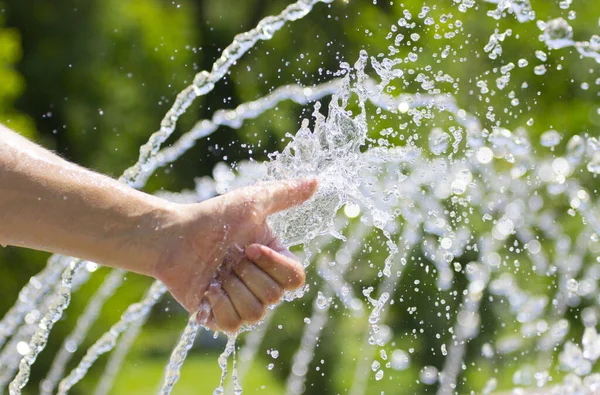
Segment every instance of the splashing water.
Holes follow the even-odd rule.
[[[432,33],[437,41],[470,38],[460,17],[424,5],[416,17],[406,9],[389,34],[388,53],[371,56],[363,49],[354,65],[342,63],[335,79],[315,87],[283,86],[265,97],[200,122],[170,147],[159,150],[195,97],[208,93],[236,60],[259,40],[269,39],[286,21],[303,18],[318,1],[299,1],[281,14],[261,21],[256,29],[237,37],[210,72],[199,73],[193,83],[180,94],[159,129],[142,148],[139,161],[120,180],[140,188],[156,169],[176,160],[199,139],[226,125],[237,128],[288,98],[302,105],[331,96],[326,112],[320,101],[313,104],[312,120],[304,119],[282,152],[271,154],[267,163],[247,162],[216,167],[212,178],[198,179],[198,201],[254,182],[315,176],[321,185],[314,197],[303,205],[269,217],[270,225],[287,246],[304,245],[306,269],[317,278],[312,286],[285,296],[286,301],[314,299],[286,380],[287,395],[307,392],[312,365],[324,370],[325,359],[315,359],[328,328],[352,327],[361,353],[340,345],[344,368],[355,371],[344,383],[344,391],[353,395],[368,394],[388,382],[417,382],[416,393],[432,389],[443,395],[469,390],[488,394],[499,388],[534,387],[545,393],[594,393],[600,390],[600,375],[595,373],[600,353],[598,281],[600,277],[600,226],[596,187],[600,166],[600,144],[595,136],[550,127],[535,134],[536,119],[514,121],[529,105],[520,103],[519,72],[540,79],[555,71],[552,58],[572,50],[580,56],[576,64],[600,59],[600,37],[576,42],[577,30],[563,17],[541,20],[529,0],[489,0],[481,5],[471,0],[454,0],[458,16],[481,12],[499,24],[474,52],[492,63],[491,69],[464,82],[444,72],[444,62],[466,62],[456,47],[442,45],[435,55],[439,66],[418,67],[421,35]],[[0,362],[1,372],[8,372],[9,362],[23,355],[18,373],[8,389],[18,395],[27,382],[31,366],[45,345],[51,329],[69,303],[71,286],[82,262],[53,257],[46,268],[23,289],[16,305],[0,323],[0,347],[6,343]],[[61,350],[41,389],[49,394],[57,384],[62,395],[80,381],[100,355],[115,348],[120,337],[124,337],[96,393],[107,393],[127,350],[155,304],[167,290],[156,281],[141,302],[133,305],[89,350],[74,370],[62,378],[68,354]],[[229,357],[233,356],[233,393],[239,394],[247,365],[238,370],[236,341],[243,331],[252,331],[240,353],[243,364],[250,364],[266,337],[264,333],[277,324],[278,305],[263,324],[231,334],[217,362],[223,372],[215,394],[224,394]],[[160,394],[170,394],[180,376],[180,370],[200,328],[191,317],[167,364]],[[538,30],[540,47],[527,59],[507,59],[505,46],[514,44],[518,34],[500,24],[511,17]],[[63,347],[68,350],[80,345],[94,319],[93,311],[121,284],[116,271],[93,299]],[[494,95],[506,95],[508,106],[502,109],[486,105],[484,111],[461,108],[461,88],[485,103]],[[55,298],[47,296],[62,271],[62,279]],[[571,1],[560,1],[561,10],[570,10]],[[37,320],[26,314],[36,307]],[[169,198],[186,199],[185,192]],[[427,312],[419,299],[427,299]]]
[[[152,163],[152,159],[158,152],[162,143],[171,135],[175,128],[177,120],[192,103],[195,98],[209,92],[213,89],[216,82],[223,78],[230,66],[254,45],[258,40],[267,40],[288,21],[296,20],[306,16],[317,2],[329,2],[333,0],[301,0],[287,7],[281,14],[263,19],[256,28],[246,33],[236,36],[232,44],[225,49],[222,55],[214,64],[211,72],[205,71],[198,73],[194,79],[194,83],[179,94],[174,103],[161,122],[161,129],[152,135],[147,143],[140,148],[140,157],[137,163],[125,171],[123,176],[118,180],[134,187],[142,187],[143,175],[148,163]],[[55,301],[41,321],[38,329],[32,337],[26,354],[19,364],[19,372],[9,387],[11,395],[20,393],[29,380],[31,366],[45,347],[50,332],[52,328],[70,302],[70,292],[72,277],[82,265],[81,261],[72,262],[63,274],[62,286],[57,292]],[[25,310],[18,305],[27,306],[28,302],[21,304],[17,303],[15,310],[16,317],[9,316],[10,322],[19,321],[18,315],[23,315]],[[28,289],[23,291],[23,296],[28,297]],[[8,334],[9,330],[3,330]]]

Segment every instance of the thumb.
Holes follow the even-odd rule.
[[[294,180],[268,182],[260,186],[260,191],[257,193],[256,198],[263,209],[265,217],[269,215],[301,204],[310,198],[316,191],[318,186],[318,182],[316,178],[306,178]]]

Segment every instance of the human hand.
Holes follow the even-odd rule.
[[[244,324],[253,324],[263,317],[268,306],[277,303],[283,295],[284,291],[296,289],[304,284],[305,274],[302,266],[274,235],[266,222],[267,215],[301,204],[312,196],[318,186],[315,178],[302,180],[270,182],[239,189],[198,204],[174,206],[175,219],[167,231],[171,234],[162,256],[154,268],[153,275],[164,283],[176,300],[192,314],[200,310],[196,319],[215,331],[235,332]]]

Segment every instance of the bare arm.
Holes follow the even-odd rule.
[[[214,329],[234,331],[243,323],[254,323],[262,317],[268,305],[276,303],[287,289],[295,289],[304,283],[304,269],[272,233],[265,221],[268,215],[301,203],[310,197],[317,188],[316,180],[309,179],[268,183],[240,189],[198,204],[182,205],[171,203],[128,187],[115,180],[66,161],[0,125],[0,244],[32,248],[68,255],[152,276],[162,281],[178,301],[192,314],[202,306],[210,306],[209,310],[203,310],[198,319]]]
[[[127,187],[115,180],[73,164],[48,151],[0,125],[0,244],[26,247],[74,256],[112,266],[116,266],[141,273],[149,274],[159,255],[159,242],[160,232],[169,222],[169,204],[162,200]]]

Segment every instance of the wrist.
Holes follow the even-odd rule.
[[[178,204],[172,203],[162,199],[147,195],[140,211],[128,219],[127,230],[123,233],[123,237],[116,237],[118,241],[114,247],[118,253],[113,257],[117,258],[109,265],[119,267],[136,273],[156,277],[156,268],[164,255],[173,249],[174,242],[181,233],[181,222]]]
[[[183,283],[197,277],[205,278],[203,273],[209,270],[210,264],[205,260],[214,254],[214,250],[222,248],[221,243],[223,236],[222,228],[215,225],[217,221],[211,208],[206,202],[195,204],[173,204],[167,208],[161,224],[160,237],[156,244],[160,246],[151,273],[146,273],[159,280],[168,286]],[[196,284],[196,288],[201,289],[202,284]]]

